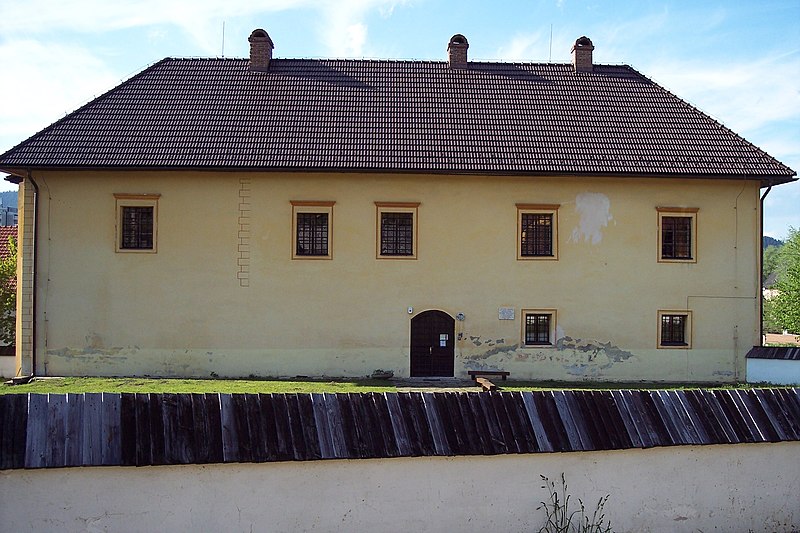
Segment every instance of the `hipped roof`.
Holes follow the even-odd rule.
[[[15,173],[30,169],[154,169],[408,172],[421,173],[535,175],[595,175],[758,179],[765,185],[791,182],[795,172],[752,144],[628,66],[595,65],[592,73],[576,73],[570,64],[469,62],[467,69],[449,69],[447,62],[375,60],[272,59],[266,72],[253,72],[245,59],[166,59],[152,66],[0,156],[0,169]]]

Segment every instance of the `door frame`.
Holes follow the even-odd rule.
[[[411,317],[409,336],[409,376],[414,377],[454,377],[455,365],[455,318],[445,311],[438,309],[427,309]],[[440,345],[441,340],[434,338],[446,333],[445,347]],[[427,328],[436,328],[436,331],[426,331]],[[427,362],[424,357],[431,357]],[[423,353],[426,348],[430,351]],[[435,322],[431,326],[430,322]]]

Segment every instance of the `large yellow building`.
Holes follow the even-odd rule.
[[[251,59],[163,60],[0,156],[0,165],[20,187],[20,237],[17,362],[19,375],[288,376],[363,376],[381,368],[402,376],[464,376],[468,370],[505,370],[517,379],[562,380],[728,382],[744,380],[745,353],[759,341],[761,197],[772,186],[791,181],[796,173],[631,68],[593,64],[591,40],[577,39],[571,64],[485,63],[467,61],[467,39],[454,35],[445,62],[272,59],[272,42],[262,29],[251,33]]]

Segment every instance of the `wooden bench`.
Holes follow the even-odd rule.
[[[478,376],[497,376],[501,377],[504,382],[511,372],[505,371],[500,371],[478,370],[469,370],[468,374],[474,382]]]
[[[483,391],[487,392],[488,391],[493,391],[497,390],[497,386],[487,379],[478,376],[475,380],[478,385],[482,387]]]

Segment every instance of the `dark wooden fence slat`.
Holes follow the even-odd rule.
[[[210,436],[211,430],[205,395],[201,393],[193,393],[190,397],[191,403],[190,407],[191,411],[192,429],[192,443],[195,454],[194,461],[197,464],[205,464],[211,462],[210,458],[211,440]]]
[[[517,401],[517,396],[513,393],[503,393],[498,395],[502,400],[509,422],[514,442],[519,453],[529,453],[535,450],[535,446],[532,445],[528,439],[532,432],[527,431],[527,426],[520,417],[520,409],[524,409],[521,403]]]
[[[237,393],[232,395],[232,406],[234,414],[234,419],[238,441],[238,448],[239,462],[253,462],[250,428],[247,407],[247,396],[244,394]]]
[[[264,462],[268,460],[268,454],[264,432],[262,413],[263,411],[260,395],[256,394],[246,394],[246,403],[247,415],[251,437],[251,453],[253,462]]]
[[[498,454],[513,453],[513,450],[509,449],[507,442],[500,427],[500,423],[492,401],[491,393],[480,393],[478,397],[481,410],[481,414],[486,423],[490,437],[489,441],[491,444],[491,454]]]
[[[441,425],[446,444],[450,455],[459,454],[463,443],[463,439],[461,439],[456,427],[458,420],[452,418],[452,414],[448,404],[448,396],[452,393],[442,392],[434,392],[432,396],[433,400],[433,405]]]
[[[346,439],[341,422],[342,418],[340,411],[339,396],[334,393],[324,393],[324,397],[326,413],[331,431],[331,440],[335,458],[344,458],[349,457]]]
[[[135,465],[140,466],[153,465],[152,450],[152,440],[153,432],[151,426],[150,397],[148,393],[136,393],[134,397],[135,437]]]
[[[206,421],[208,429],[207,437],[208,439],[208,463],[220,463],[224,462],[222,427],[221,418],[220,395],[216,393],[206,393],[203,398],[207,415]]]
[[[303,423],[297,394],[288,394],[286,397],[286,406],[289,417],[289,425],[291,433],[291,442],[295,460],[306,460],[308,456],[308,451],[305,441]]]
[[[533,392],[521,392],[522,399],[537,442],[538,449],[545,452],[550,452],[554,451],[541,420],[534,398]]]
[[[135,393],[121,393],[120,416],[121,454],[121,464],[124,466],[136,466],[137,435],[136,426],[136,412]]]
[[[427,419],[432,434],[437,455],[451,455],[444,429],[436,407],[436,402],[434,393],[426,392],[421,393],[415,393],[421,396]]]
[[[118,393],[102,393],[102,411],[101,415],[102,449],[102,464],[106,466],[116,466],[120,465],[122,460],[120,427],[121,423],[120,417],[121,409],[121,395]]]
[[[177,431],[175,445],[173,448],[173,456],[178,464],[192,464],[196,462],[194,431],[194,419],[192,409],[192,398],[190,394],[179,394],[177,397],[177,414],[176,427]]]
[[[47,457],[49,450],[47,441],[48,433],[48,416],[47,395],[31,394],[29,397],[26,447],[25,468],[42,468],[47,466]]]
[[[382,438],[384,451],[387,457],[397,457],[399,454],[398,444],[395,435],[388,406],[384,395],[380,393],[374,392],[369,394],[380,429],[380,435]]]
[[[409,438],[405,420],[401,411],[398,394],[382,393],[389,413],[389,419],[391,423],[397,446],[399,456],[409,456],[413,455],[413,449],[409,442]]]
[[[306,394],[296,394],[302,427],[302,433],[306,451],[306,460],[317,460],[321,458],[321,454],[319,440],[314,412],[313,405],[310,395]]]
[[[276,452],[279,460],[295,460],[291,431],[291,423],[289,417],[288,407],[286,401],[286,395],[282,394],[272,394],[271,399],[275,420],[275,426],[277,446]]]
[[[65,466],[81,466],[82,462],[83,442],[83,413],[84,399],[83,394],[67,393],[67,417],[65,421]]]
[[[28,394],[9,394],[0,396],[0,409],[4,410],[2,426],[0,424],[0,470],[21,468],[25,467],[25,459],[27,436],[28,406]]]
[[[490,455],[495,453],[492,437],[487,423],[486,418],[483,414],[483,410],[480,400],[481,394],[467,394],[464,398],[465,403],[464,406],[465,410],[469,410],[471,416],[474,424],[475,432],[480,450],[479,454]]]
[[[262,436],[266,455],[268,461],[273,461],[284,460],[279,458],[280,454],[278,436],[278,430],[276,424],[276,417],[272,397],[270,394],[260,394]]]
[[[335,457],[335,453],[333,447],[331,431],[327,415],[327,410],[323,393],[312,393],[310,396],[312,404],[315,423],[321,458],[326,459],[330,459]]]
[[[159,393],[150,393],[148,396],[148,404],[150,427],[150,454],[152,465],[162,465],[166,464],[165,434],[164,423],[163,398],[163,394]]]
[[[48,427],[47,434],[47,445],[49,452],[46,456],[45,460],[48,467],[61,467],[65,466],[65,457],[66,453],[65,444],[65,429],[67,402],[65,394],[48,394],[47,413],[47,423]]]
[[[164,393],[161,397],[161,409],[163,432],[164,464],[168,465],[179,464],[176,451],[177,445],[177,422],[178,414],[177,395],[173,393]]]
[[[225,393],[219,393],[220,405],[220,416],[222,432],[223,454],[223,462],[239,462],[239,451],[238,438],[236,426],[236,416],[234,411],[232,395]]]
[[[83,435],[82,466],[97,466],[102,465],[102,450],[103,446],[102,431],[102,393],[83,393],[83,420],[82,431]]]

